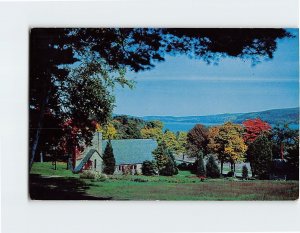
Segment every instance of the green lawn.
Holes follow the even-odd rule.
[[[178,175],[171,177],[156,176],[152,177],[144,176],[129,176],[117,175],[109,176],[108,179],[102,182],[84,179],[79,178],[79,174],[72,174],[72,172],[66,169],[66,164],[62,163],[57,163],[57,170],[53,170],[51,163],[34,163],[30,177],[30,191],[32,199],[92,199],[135,200],[293,200],[298,199],[299,185],[299,181],[245,181],[225,179],[208,179],[202,182],[194,175],[187,171],[181,171]]]

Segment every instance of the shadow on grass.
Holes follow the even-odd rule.
[[[33,200],[110,200],[112,197],[97,197],[90,195],[86,194],[86,191],[90,188],[87,184],[80,180],[76,178],[52,177],[44,177],[40,175],[35,174],[31,174],[29,178],[29,188],[30,198]]]

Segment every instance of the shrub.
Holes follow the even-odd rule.
[[[173,161],[170,159],[168,159],[168,161],[162,169],[161,168],[160,175],[167,176],[172,176],[178,174],[178,170],[176,166],[175,166]]]
[[[208,160],[208,161],[206,165],[206,176],[212,178],[218,178],[220,177],[220,173],[219,168],[213,156],[211,155]]]
[[[148,182],[148,180],[147,179],[139,178],[133,178],[135,179],[131,179],[131,181],[138,182]]]
[[[178,165],[177,166],[178,169],[182,171],[190,171],[191,173],[195,173],[196,171],[195,163],[187,163],[183,162]]]
[[[238,178],[234,177],[227,177],[226,180],[231,181],[240,181]]]
[[[188,166],[185,162],[181,162],[183,163],[178,164],[177,168],[180,170],[184,171],[188,170]]]
[[[229,171],[227,174],[227,177],[233,177],[234,176],[234,172],[233,171]]]
[[[142,167],[142,174],[148,176],[155,175],[156,173],[156,171],[154,163],[150,161],[147,160],[143,162]]]
[[[95,177],[95,175],[93,171],[91,170],[85,170],[80,174],[80,178],[85,179],[94,179]]]
[[[101,173],[97,173],[99,174],[96,176],[96,181],[98,181],[102,182],[106,180],[108,178],[106,174]]]
[[[108,178],[107,177],[106,175],[101,173],[97,171],[88,170],[85,170],[80,174],[80,178],[85,179],[91,179],[97,181],[104,181]]]
[[[248,179],[248,169],[246,165],[243,165],[242,170],[242,178],[244,179]]]
[[[197,160],[193,163],[191,163],[186,166],[188,166],[188,170],[192,172],[190,173],[196,174],[197,166]]]

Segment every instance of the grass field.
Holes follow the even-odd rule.
[[[253,180],[245,181],[230,179],[208,179],[202,182],[194,175],[186,171],[181,171],[177,176],[169,177],[155,176],[151,177],[139,175],[140,176],[130,176],[116,175],[110,176],[103,182],[79,178],[79,174],[74,174],[70,171],[66,169],[66,164],[62,163],[57,163],[57,170],[53,170],[51,163],[35,163],[30,174],[30,195],[32,199],[61,200],[83,200],[87,199],[112,200],[294,200],[298,199],[299,185],[299,181],[283,181]]]

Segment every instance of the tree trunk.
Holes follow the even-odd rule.
[[[222,160],[221,162],[221,176],[223,176],[223,166],[224,162]]]
[[[66,165],[67,165],[66,168],[66,170],[69,170],[69,163],[70,155],[68,154]]]
[[[43,152],[40,152],[40,162],[43,163]]]
[[[249,162],[252,175],[253,178],[255,175],[254,168],[252,162],[251,161]]]
[[[47,103],[48,104],[50,92],[50,88],[46,93],[46,96],[43,101],[42,104],[40,111],[40,114],[38,122],[36,131],[32,145],[30,159],[29,167],[29,171],[31,170],[35,157],[36,152],[39,142],[41,129],[43,124],[44,114]]]
[[[76,161],[77,147],[75,143],[76,140],[74,134],[72,139],[73,143],[72,145],[73,145],[72,163],[72,169],[75,169],[76,167]]]
[[[234,172],[236,172],[235,163],[233,163],[234,173],[233,172],[233,177],[236,177],[236,173]]]

